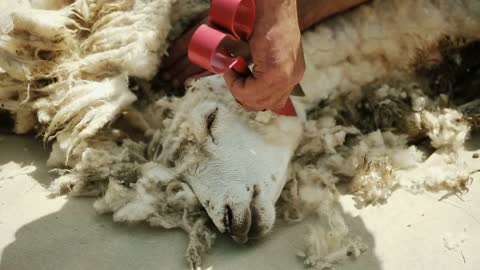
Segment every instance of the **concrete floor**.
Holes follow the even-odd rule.
[[[110,216],[100,216],[93,212],[91,199],[61,197],[48,200],[46,188],[52,177],[44,166],[47,155],[41,144],[31,138],[0,135],[0,171],[7,172],[22,164],[26,172],[0,178],[0,270],[107,270],[188,269],[183,256],[188,239],[181,231],[156,229],[141,225],[131,226],[113,223]],[[439,202],[443,194],[430,193],[415,195],[402,191],[395,192],[386,205],[356,210],[349,195],[341,198],[345,216],[354,233],[362,236],[370,248],[359,260],[342,265],[339,269],[366,269],[370,270],[419,269],[477,269],[480,264],[480,191],[479,174],[476,174],[469,193],[460,198],[453,195]],[[294,254],[303,246],[304,223],[293,226],[279,226],[271,236],[259,242],[240,247],[225,237],[218,240],[204,266],[213,270],[244,269],[303,269],[302,263]],[[476,139],[464,154],[470,157],[480,149],[480,139]],[[480,169],[480,159],[470,158],[472,169]],[[25,173],[35,169],[31,176]]]

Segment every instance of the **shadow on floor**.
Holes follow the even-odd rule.
[[[52,213],[22,226],[15,233],[15,240],[4,248],[0,263],[0,270],[89,270],[101,270],[114,269],[118,270],[181,269],[189,269],[184,257],[188,237],[179,230],[166,231],[149,227],[145,225],[126,225],[113,223],[110,216],[100,216],[92,209],[92,200],[85,198],[70,198],[60,211]],[[301,261],[294,256],[304,246],[303,237],[306,231],[303,224],[289,225],[279,225],[269,237],[261,241],[242,246],[236,244],[228,238],[220,236],[204,263],[205,269],[219,270],[242,269],[283,270],[304,269]],[[10,161],[21,161],[25,164],[34,163],[38,169],[33,177],[43,186],[47,186],[52,179],[44,165],[47,155],[40,144],[31,139],[19,138],[6,138],[10,141],[5,145],[0,143],[0,164]],[[346,220],[353,234],[360,235],[369,246],[369,250],[356,261],[346,263],[337,269],[358,269],[381,270],[381,265],[375,254],[375,243],[373,237],[359,217],[353,217],[346,215]],[[27,150],[19,149],[17,145],[23,145]],[[18,209],[17,211],[28,211],[28,209]]]
[[[33,165],[38,169],[30,175],[43,187],[48,187],[52,177],[45,166],[50,151],[50,147],[42,144],[41,140],[35,140],[32,136],[28,136],[5,134],[0,133],[0,164],[4,164],[13,161],[25,165]]]
[[[469,138],[473,138],[468,140],[467,141],[465,144],[465,149],[468,151],[476,151],[480,150],[480,139],[477,138],[480,138],[480,131],[474,131],[476,132],[472,132],[472,133]]]
[[[183,256],[187,240],[183,233],[177,230],[168,232],[143,225],[130,226],[126,225],[114,224],[109,216],[100,216],[95,213],[91,206],[92,201],[88,199],[70,199],[61,210],[43,217],[21,227],[15,234],[15,241],[5,248],[0,261],[0,270],[86,270],[117,269],[121,270],[142,269],[178,269],[187,268]]]

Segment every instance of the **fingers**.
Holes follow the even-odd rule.
[[[245,104],[245,98],[248,93],[246,93],[245,84],[246,78],[241,76],[236,72],[232,70],[227,70],[224,74],[224,79],[227,86],[235,97],[243,104]]]
[[[227,86],[230,90],[232,94],[242,106],[248,110],[258,111],[267,110],[273,110],[280,109],[284,107],[289,97],[289,94],[291,90],[289,86],[282,85],[282,88],[273,89],[266,86],[262,80],[259,80],[252,76],[244,77],[233,71],[229,70],[223,75]]]
[[[224,73],[224,79],[227,86],[230,90],[232,94],[236,99],[238,103],[246,109],[250,111],[258,111],[266,109],[263,108],[251,100],[251,91],[245,88],[245,83],[247,78],[241,76],[233,70],[229,70]]]

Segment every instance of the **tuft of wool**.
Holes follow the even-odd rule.
[[[305,251],[298,254],[299,257],[304,258],[304,264],[311,269],[317,269],[321,270],[326,269],[331,269],[345,261],[355,259],[367,250],[367,246],[357,237],[348,237],[348,230],[341,216],[337,216],[336,223],[332,222],[329,224],[330,230],[325,230],[324,227],[317,224],[309,226],[309,232],[305,240],[306,240],[307,246]]]
[[[169,38],[170,41],[180,36],[186,28],[190,25],[196,20],[200,19],[200,16],[204,16],[208,11],[210,4],[210,0],[175,0],[172,6],[171,18],[172,24],[172,30],[170,31]]]
[[[436,112],[431,112],[425,111],[420,114],[421,123],[427,131],[427,134],[431,141],[431,145],[435,148],[438,149],[447,147],[453,149],[461,148],[464,144],[470,131],[470,125],[466,122],[462,113],[456,110],[446,108]]]
[[[124,72],[134,77],[145,79],[152,79],[155,74],[160,63],[160,59],[165,53],[167,45],[166,41],[170,28],[170,16],[172,1],[159,0],[155,1],[132,1],[118,0],[105,3],[99,3],[90,6],[88,11],[82,10],[86,23],[90,24],[88,36],[83,40],[79,40],[79,50],[68,60],[59,66],[57,72],[71,76],[86,76],[90,78],[102,78],[120,72]]]
[[[48,125],[44,135],[46,140],[51,140],[61,133],[69,134],[63,137],[59,141],[60,145],[67,153],[67,160],[69,154],[78,143],[94,135],[109,122],[116,117],[125,108],[136,100],[136,96],[128,89],[128,79],[124,74],[116,77],[99,82],[85,80],[76,82],[71,85],[66,85],[62,83],[47,86],[49,90],[54,87],[53,94],[45,98],[40,98],[35,102],[34,107],[38,113],[40,123]]]
[[[415,193],[422,192],[426,190],[435,191],[448,190],[452,192],[457,192],[461,193],[468,190],[468,185],[471,179],[471,174],[466,165],[466,161],[459,159],[457,152],[436,151],[424,161],[411,170],[402,170],[397,172],[397,177],[400,181],[400,185],[405,189]]]
[[[392,192],[398,183],[397,183],[392,166],[387,158],[384,159],[370,160],[365,159],[362,165],[360,165],[358,171],[353,178],[351,184],[351,190],[356,196],[357,204],[362,206],[371,204],[374,205],[378,203],[383,203],[390,197]]]
[[[343,261],[356,258],[367,250],[367,246],[363,243],[361,239],[350,232],[341,213],[341,208],[338,202],[338,194],[335,184],[329,182],[329,176],[327,171],[322,174],[318,171],[312,170],[314,168],[308,168],[305,170],[299,171],[284,189],[279,206],[280,217],[288,221],[298,221],[313,215],[313,219],[309,220],[308,233],[305,238],[306,244],[305,249],[296,254],[303,259],[306,266],[313,269],[330,269]]]

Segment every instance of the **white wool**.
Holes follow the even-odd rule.
[[[391,1],[374,1],[368,5],[364,5],[346,15],[328,21],[303,35],[303,43],[307,67],[302,85],[307,94],[309,101],[313,107],[318,101],[328,97],[333,98],[347,94],[353,96],[358,95],[364,85],[386,77],[394,77],[409,71],[421,52],[425,50],[433,51],[439,39],[446,35],[461,36],[468,38],[478,38],[480,34],[475,30],[478,26],[478,4],[474,1],[463,1],[453,4],[451,2],[390,0]]]
[[[46,130],[45,135],[48,140],[55,138],[59,132],[69,134],[69,136],[63,136],[64,140],[60,142],[62,146],[68,153],[80,142],[96,134],[103,126],[116,117],[119,113],[136,100],[136,96],[132,94],[128,88],[128,83],[125,75],[121,75],[101,82],[85,81],[81,81],[64,90],[62,89],[58,90],[52,95],[45,99],[39,99],[35,104],[35,108],[40,112],[43,117],[39,120],[45,123],[49,123],[48,129]]]
[[[52,62],[44,60],[32,60],[21,57],[14,55],[8,51],[4,48],[0,47],[0,65],[12,78],[23,81],[27,81],[33,79],[38,79],[42,77],[49,77],[50,73],[53,71],[54,65]]]
[[[390,197],[393,190],[397,184],[397,180],[394,174],[393,169],[386,157],[385,159],[375,160],[367,160],[359,167],[361,167],[352,179],[351,188],[356,196],[355,198],[360,205],[367,205],[371,204],[374,205],[378,203],[383,203]]]
[[[64,38],[68,35],[68,28],[69,24],[74,24],[74,21],[68,18],[69,9],[65,9],[61,11],[31,9],[17,10],[10,14],[14,27],[11,31],[25,32],[35,37],[54,41]]]
[[[58,142],[56,142],[52,144],[52,146],[51,151],[48,158],[47,163],[46,163],[48,167],[62,167],[65,163],[66,158],[66,154],[64,150],[62,150]]]
[[[420,192],[426,189],[435,191],[444,190],[451,190],[455,192],[463,192],[467,190],[468,183],[470,180],[470,173],[466,164],[466,161],[460,159],[455,152],[451,153],[438,151],[431,155],[428,159],[421,163],[411,170],[401,170],[397,172],[397,177],[400,181],[400,185],[404,188],[413,192]]]
[[[74,46],[74,35],[82,27],[72,18],[74,13],[71,8],[67,8],[60,10],[42,10],[26,7],[22,9],[14,9],[5,15],[4,28],[2,41],[0,43],[0,66],[13,78],[24,81],[29,81],[33,79],[52,78],[54,69],[56,65],[54,59],[50,56],[53,52],[66,49]],[[44,51],[44,55],[39,53]]]
[[[310,120],[305,123],[303,139],[301,144],[297,150],[298,155],[305,155],[311,152],[323,152],[334,153],[336,152],[335,148],[340,145],[343,145],[346,136],[359,134],[359,130],[353,126],[349,127],[341,126],[337,125],[334,117],[336,113],[328,110],[322,113],[324,114],[317,120],[312,121]]]
[[[343,218],[339,216],[337,218],[338,223],[331,224],[331,230],[327,231],[321,226],[316,225],[309,227],[309,235],[306,237],[307,247],[305,251],[298,254],[300,257],[304,258],[304,262],[308,267],[321,270],[326,269],[332,269],[336,265],[348,260],[358,258],[361,254],[367,250],[367,247],[358,237],[352,238],[348,236],[348,228],[346,231],[341,229],[346,228],[343,222]]]
[[[63,194],[67,192],[69,193],[74,192],[71,194],[75,194],[82,191],[78,188],[77,187],[83,187],[83,185],[78,183],[81,183],[82,179],[81,175],[71,173],[68,174],[59,176],[50,184],[49,189],[51,196],[58,196]]]
[[[137,164],[145,162],[145,158],[142,154],[146,146],[142,143],[137,143],[127,140],[122,142],[121,146],[117,145],[116,140],[121,140],[120,135],[111,132],[107,132],[82,144],[71,153],[71,157],[69,161],[73,163],[73,169],[65,171],[63,176],[59,177],[52,183],[51,192],[58,194],[64,193],[68,191],[74,195],[87,195],[91,194],[96,195],[101,194],[105,189],[109,179],[113,179],[123,183],[129,183],[137,180]],[[55,151],[55,154],[60,156],[65,155],[66,150],[62,150],[61,143]],[[57,162],[54,158],[50,162]]]
[[[80,45],[81,51],[76,58],[58,67],[60,71],[77,74],[82,72],[97,77],[108,70],[117,70],[121,72],[126,72],[131,76],[146,79],[152,79],[156,72],[161,59],[166,49],[166,39],[170,29],[170,19],[171,5],[172,1],[159,0],[155,1],[136,1],[128,10],[122,10],[121,1],[115,1],[119,6],[109,10],[109,14],[103,14],[101,8],[97,15],[102,14],[102,18],[96,17],[91,29],[90,34]]]
[[[94,203],[94,207],[97,212],[102,213],[109,213],[117,211],[123,207],[130,201],[135,197],[135,193],[122,185],[115,181],[110,181],[106,190],[105,195]]]
[[[25,99],[28,103],[18,104],[25,100],[12,100],[11,86],[1,87],[0,101],[16,116],[16,131],[21,134],[32,130],[36,124],[33,115],[37,113],[38,121],[43,125],[49,125],[45,135],[54,137],[60,132],[71,134],[70,139],[61,143],[71,151],[76,144],[94,135],[108,123],[114,119],[137,98],[129,91],[125,76],[123,85],[119,84],[116,79],[126,75],[150,79],[156,73],[160,59],[165,52],[167,45],[166,41],[170,28],[170,10],[172,1],[159,0],[155,1],[134,1],[122,0],[107,2],[90,3],[80,0],[71,5],[57,1],[42,1],[33,3],[32,7],[27,3],[10,8],[1,14],[4,37],[0,43],[0,67],[6,72],[7,80],[28,81],[18,86],[17,95]],[[54,77],[58,82],[45,87],[44,83],[31,80],[50,78]],[[46,97],[36,100],[32,108],[31,100],[47,94]],[[78,33],[88,33],[86,39]],[[107,87],[105,92],[96,89]],[[21,113],[17,112],[21,104]],[[125,33],[131,34],[127,39]],[[112,81],[110,89],[107,84]]]
[[[211,246],[217,232],[208,228],[209,217],[183,176],[185,172],[200,170],[198,162],[211,158],[202,151],[207,139],[194,132],[191,107],[208,102],[229,108],[228,113],[238,116],[251,130],[273,141],[283,138],[272,134],[279,130],[288,135],[279,117],[269,112],[249,113],[239,109],[219,76],[195,82],[184,99],[162,98],[133,117],[124,116],[133,111],[138,94],[146,105],[153,102],[140,90],[129,89],[128,81],[134,82],[139,78],[149,80],[154,76],[171,38],[177,36],[181,29],[208,6],[208,0],[125,0],[103,1],[79,0],[71,4],[56,0],[37,0],[31,6],[28,2],[0,13],[0,69],[0,105],[15,117],[17,133],[36,130],[54,142],[48,165],[64,168],[50,187],[53,195],[67,194],[99,197],[94,206],[99,213],[112,213],[114,220],[120,222],[144,222],[165,228],[179,227],[188,232],[190,241],[186,256],[192,269],[200,265],[202,257]],[[398,186],[414,192],[444,189],[455,191],[465,191],[469,175],[455,154],[467,139],[470,126],[466,114],[440,99],[426,95],[429,89],[415,85],[417,78],[411,74],[416,65],[423,65],[422,56],[439,55],[439,42],[444,36],[461,37],[471,40],[480,38],[480,5],[474,0],[446,1],[383,0],[375,1],[326,22],[304,35],[303,39],[308,69],[302,84],[308,98],[294,100],[308,107],[302,140],[290,163],[290,181],[283,191],[277,212],[284,220],[297,221],[312,215],[316,216],[303,255],[307,266],[322,269],[331,267],[347,258],[359,256],[366,248],[346,226],[337,204],[336,184],[347,181],[360,207],[385,202]],[[437,151],[428,158],[414,145],[407,145],[418,139],[427,139]],[[140,128],[138,138],[130,130]],[[115,127],[122,121],[126,126]]]
[[[171,18],[172,24],[172,28],[169,39],[173,39],[179,36],[185,29],[189,25],[196,19],[199,20],[200,16],[206,14],[210,4],[210,0],[175,0],[172,6]]]
[[[72,2],[71,0],[30,0],[32,7],[40,9],[59,9],[64,7]]]
[[[356,258],[368,249],[360,238],[354,236],[349,230],[342,216],[340,207],[337,200],[338,193],[333,183],[328,183],[328,178],[324,178],[319,175],[313,175],[304,171],[299,171],[294,181],[294,185],[289,184],[283,193],[283,200],[280,205],[281,213],[286,220],[295,221],[310,215],[313,211],[315,217],[310,223],[308,227],[309,232],[306,237],[306,248],[297,255],[302,257],[306,266],[316,269],[330,269],[335,265],[347,259],[351,259]],[[288,205],[282,210],[284,203]]]
[[[427,135],[429,136],[432,146],[436,148],[449,147],[455,149],[463,146],[466,140],[470,130],[470,126],[465,122],[461,113],[455,110],[449,109],[444,109],[439,112],[431,112],[425,111],[420,114],[422,123],[428,131]]]

